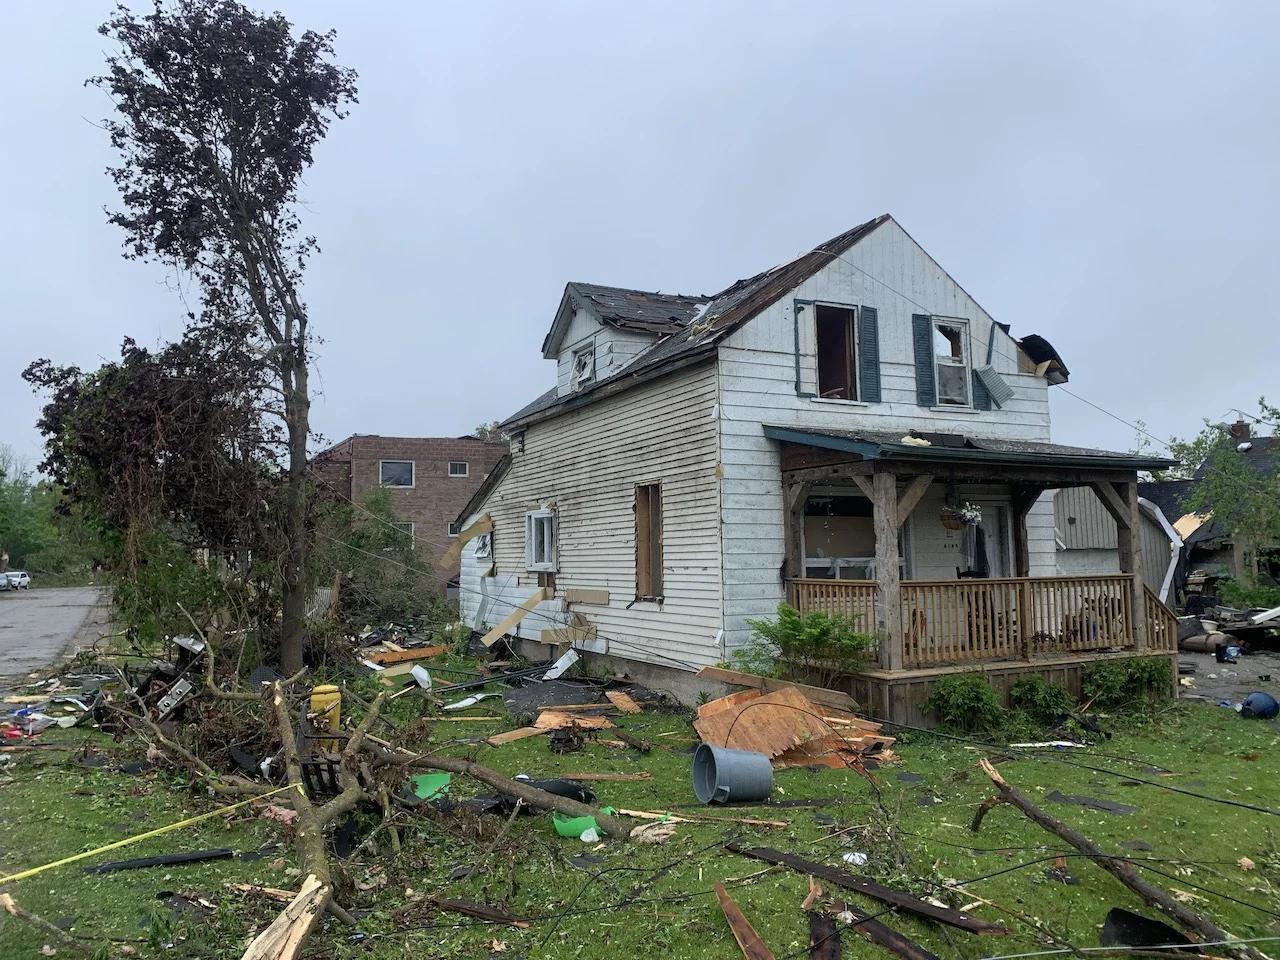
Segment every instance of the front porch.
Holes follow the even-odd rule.
[[[978,668],[988,673],[999,690],[1009,687],[1019,675],[1034,672],[1059,680],[1079,694],[1081,666],[1097,659],[1139,656],[1172,656],[1176,650],[1176,619],[1141,578],[1142,563],[1136,470],[1169,466],[1166,461],[1031,442],[978,440],[944,434],[875,435],[765,427],[765,435],[782,442],[782,478],[787,514],[785,572],[787,600],[803,613],[819,610],[845,615],[877,638],[877,665],[855,679],[854,698],[884,707],[881,716],[901,722],[920,722],[918,705],[939,675]],[[1052,524],[1031,534],[1028,522],[1042,493],[1070,486],[1090,486],[1117,523],[1120,574],[1061,576],[1056,574]],[[955,504],[963,497],[981,501],[980,519],[958,529],[945,529],[938,505]]]

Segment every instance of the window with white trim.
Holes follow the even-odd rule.
[[[405,461],[383,460],[380,464],[380,482],[381,486],[410,488],[415,485],[415,461]]]
[[[451,538],[456,538],[459,534],[459,527],[457,522],[448,522],[447,535]]]
[[[448,475],[451,477],[467,477],[469,474],[469,464],[465,462],[452,461],[448,463]]]
[[[595,355],[594,342],[593,342],[573,352],[570,382],[570,389],[576,390],[589,383],[595,379]]]
[[[968,325],[966,321],[947,318],[934,318],[933,323],[933,342],[936,373],[937,401],[939,405],[969,406],[971,384]]]
[[[545,509],[525,513],[525,538],[526,570],[553,572],[556,568],[556,535],[555,512]]]

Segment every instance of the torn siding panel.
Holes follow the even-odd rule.
[[[514,454],[510,471],[479,510],[492,516],[494,562],[499,580],[515,582],[525,594],[537,586],[535,576],[524,570],[524,513],[528,503],[556,502],[557,594],[562,598],[569,589],[608,590],[608,604],[575,609],[597,628],[598,644],[609,643],[609,653],[666,665],[686,664],[695,668],[721,660],[715,638],[721,627],[720,551],[716,467],[716,373],[712,364],[673,375],[528,429],[523,452]],[[633,602],[636,593],[634,494],[637,483],[662,483],[664,602]],[[478,606],[468,592],[480,586],[464,551],[463,613],[472,627]],[[565,628],[573,613],[564,613],[560,622],[539,624],[548,629]],[[490,624],[500,621],[502,609],[489,616]]]

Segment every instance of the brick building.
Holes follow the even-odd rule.
[[[416,549],[423,551],[431,569],[439,574],[441,585],[457,581],[457,564],[450,570],[441,569],[437,562],[448,550],[457,534],[455,520],[492,468],[507,451],[507,443],[490,443],[471,437],[449,438],[400,438],[356,434],[332,446],[312,459],[312,470],[319,481],[335,490],[339,495],[358,502],[365,493],[381,485],[390,493],[398,519],[413,537]]]

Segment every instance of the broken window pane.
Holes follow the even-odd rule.
[[[661,486],[657,483],[636,486],[636,598],[661,598],[663,594],[662,521]]]
[[[529,570],[551,571],[555,570],[555,541],[554,514],[548,510],[526,514],[526,565]]]
[[[818,393],[821,398],[853,400],[858,399],[856,377],[855,310],[820,305],[815,307],[818,383]]]
[[[936,365],[937,399],[940,404],[962,405],[967,406],[970,402],[970,379],[967,343],[968,329],[967,324],[956,321],[934,320],[934,352]]]
[[[571,377],[571,388],[576,389],[594,379],[595,367],[595,357],[594,346],[592,345],[573,353],[573,365]]]
[[[938,397],[939,403],[967,405],[969,401],[968,396],[968,367],[939,363],[937,381]]]

